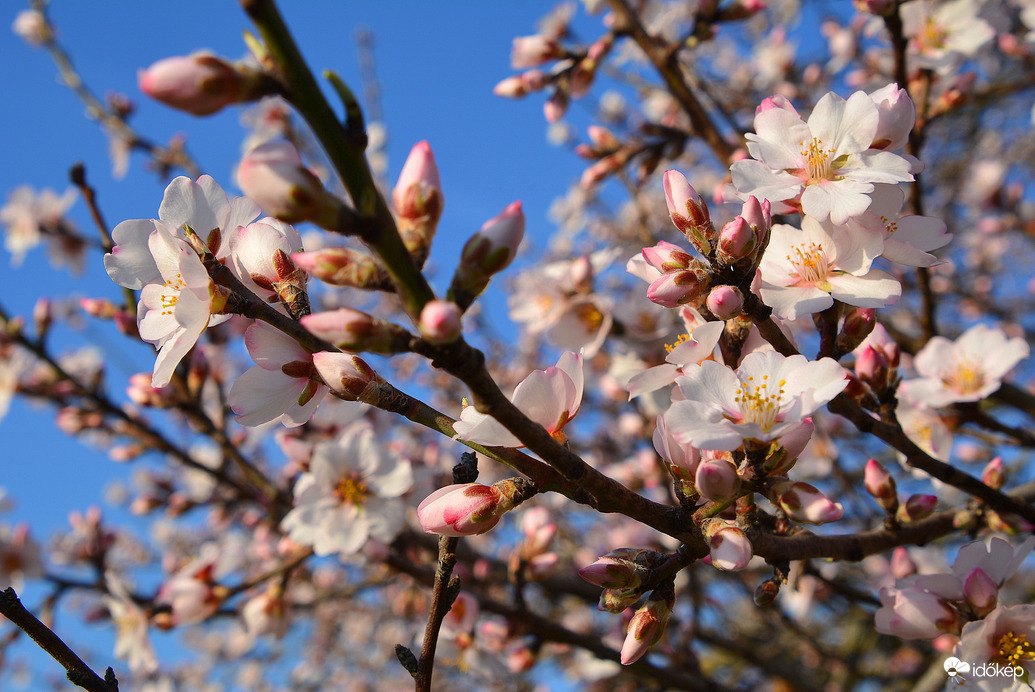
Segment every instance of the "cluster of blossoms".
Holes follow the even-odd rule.
[[[626,636],[612,667],[579,665],[585,682],[641,659],[677,627],[667,667],[646,665],[662,685],[685,686],[677,662],[693,659],[674,642],[711,639],[718,649],[753,651],[749,625],[727,636],[714,625],[739,619],[743,612],[715,596],[735,571],[743,582],[772,567],[753,599],[810,635],[810,607],[843,581],[855,599],[848,567],[819,560],[835,554],[861,560],[885,545],[931,541],[953,531],[1031,532],[1019,506],[1024,490],[1004,495],[1005,463],[997,456],[978,479],[949,466],[952,431],[972,422],[1029,448],[1035,436],[989,417],[992,402],[1031,397],[1002,381],[1030,353],[1026,340],[959,311],[969,327],[954,341],[936,334],[932,306],[919,341],[902,306],[912,267],[932,302],[956,269],[933,254],[953,239],[943,221],[919,214],[915,126],[922,127],[966,101],[967,81],[953,72],[1009,22],[1035,24],[1026,6],[995,17],[974,0],[891,2],[856,2],[873,14],[866,28],[822,24],[837,60],[789,78],[793,46],[776,30],[757,43],[747,81],[773,95],[754,110],[753,130],[736,143],[693,107],[700,84],[649,93],[639,114],[610,92],[576,153],[593,162],[555,213],[609,247],[590,248],[564,229],[553,257],[515,276],[508,311],[527,339],[480,353],[463,340],[489,282],[516,259],[526,229],[522,202],[508,204],[468,239],[437,294],[429,257],[444,207],[441,178],[429,142],[415,144],[390,195],[380,193],[382,131],[366,126],[347,86],[332,78],[347,112],[338,145],[357,170],[338,170],[348,202],[292,122],[288,102],[311,119],[280,53],[249,37],[254,60],[232,61],[204,52],[159,61],[138,76],[141,92],[199,117],[261,98],[235,179],[245,197],[229,197],[211,177],[173,179],[155,218],[124,221],[113,230],[103,263],[111,279],[140,301],[136,307],[88,298],[79,307],[156,347],[154,371],[131,376],[123,410],[103,398],[101,362],[46,360],[44,340],[56,308],[41,300],[29,339],[18,322],[0,316],[0,411],[16,393],[59,402],[58,427],[107,445],[118,462],[160,450],[176,473],[138,473],[136,498],[114,488],[137,515],[210,510],[197,537],[156,522],[164,576],[150,597],[134,590],[122,570],[150,558],[124,534],[103,525],[99,511],[72,515],[72,533],[56,543],[54,562],[92,570],[100,605],[115,626],[115,653],[154,690],[166,683],[147,631],[205,623],[236,608],[236,623],[200,642],[216,658],[247,660],[258,637],[283,638],[302,609],[312,613],[312,653],[290,676],[299,690],[361,683],[308,671],[351,642],[412,636],[398,622],[428,608],[423,594],[387,573],[424,578],[436,544],[417,532],[473,539],[442,560],[435,595],[453,603],[442,624],[443,655],[491,680],[531,669],[559,630],[566,650],[589,625],[568,607],[597,593],[563,575],[564,562],[600,591],[598,606]],[[875,617],[877,631],[903,639],[932,639],[954,674],[979,661],[1004,667],[1019,686],[1035,673],[1035,605],[1004,605],[1006,584],[1035,546],[991,537],[963,548],[949,574],[919,573],[903,547],[896,550]],[[612,3],[600,38],[575,46],[572,3],[554,12],[533,36],[515,38],[510,62],[520,73],[496,85],[496,94],[513,98],[544,90],[552,140],[570,142],[565,110],[608,75],[601,65],[654,63],[673,87],[688,51],[722,34],[720,25],[763,13],[763,2],[658,2]],[[87,248],[66,213],[74,197],[20,188],[0,213],[15,263],[44,239],[57,259],[77,266]],[[858,42],[883,30],[891,32],[910,84],[886,84],[884,55],[845,81],[858,90],[846,99],[825,91],[831,77],[864,53]],[[0,524],[0,580],[50,578],[26,524]],[[884,464],[863,456],[845,420],[899,449],[915,475],[910,492],[933,475],[956,489],[904,494]],[[600,185],[614,175],[639,195],[600,224],[585,224]],[[479,481],[470,454],[442,480],[457,441],[527,476]],[[565,521],[546,503],[507,515],[538,493],[557,492],[598,512],[597,522]],[[45,13],[20,14],[14,30],[35,46],[56,41]],[[709,135],[717,160],[733,162],[711,179],[696,163],[689,135]],[[147,413],[182,413],[193,439],[184,445],[147,421]],[[731,89],[708,99],[745,125],[760,96],[734,97]],[[340,247],[302,241],[302,223],[350,238]],[[1022,209],[1025,195],[968,190],[967,194]],[[428,404],[393,387],[392,376],[431,390]],[[646,293],[609,268],[636,249],[625,270],[647,283]],[[554,366],[536,370],[543,338],[561,352]],[[1031,49],[1001,35],[998,49],[1030,61]],[[424,424],[426,436],[390,427],[393,414]],[[971,493],[968,504],[935,514],[957,488]],[[454,558],[464,593],[439,578]],[[237,335],[252,362],[239,367],[229,346]],[[246,690],[263,685],[256,667],[236,681]],[[686,242],[661,241],[666,216]],[[701,189],[716,187],[712,209],[687,176]],[[561,624],[538,625],[548,605]],[[493,560],[487,549],[509,544],[509,555]],[[266,453],[275,446],[287,461],[277,468]],[[805,117],[790,103],[798,99],[815,104]],[[866,518],[884,524],[857,535]],[[663,159],[695,171],[664,170]],[[433,367],[416,372],[417,353]],[[361,355],[378,355],[378,372]]]

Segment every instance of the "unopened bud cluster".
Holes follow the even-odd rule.
[[[643,259],[661,274],[649,287],[647,295],[650,300],[665,307],[688,305],[704,308],[718,319],[727,320],[738,316],[743,306],[745,295],[766,246],[772,221],[769,202],[751,197],[744,203],[740,214],[717,231],[712,222],[707,204],[681,173],[670,169],[664,175],[664,190],[671,220],[701,257],[699,259],[680,247],[664,242],[643,250]]]

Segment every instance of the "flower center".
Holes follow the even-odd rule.
[[[1025,634],[1016,634],[1012,631],[1008,631],[999,640],[997,644],[997,654],[994,658],[1009,666],[1017,666],[1022,661],[1029,660],[1035,660],[1035,650]]]
[[[833,178],[833,161],[830,156],[836,151],[831,148],[824,148],[822,141],[814,137],[810,143],[800,142],[800,154],[803,160],[808,183],[812,183]]]
[[[948,34],[949,33],[930,16],[925,22],[923,27],[917,37],[917,42],[921,53],[927,50],[937,50],[943,48]]]
[[[812,285],[825,282],[830,272],[829,265],[822,245],[811,242],[807,245],[795,245],[791,254],[785,256],[795,269],[797,275],[803,284]]]
[[[173,314],[180,293],[186,286],[181,274],[177,272],[175,280],[165,280],[164,285],[172,292],[161,294],[160,298],[162,310],[161,315],[169,315]]]
[[[674,349],[683,343],[691,340],[691,336],[687,333],[683,333],[677,338],[673,344],[665,344],[665,348],[667,353],[671,353]]]
[[[984,374],[980,362],[966,355],[956,355],[953,361],[952,367],[943,374],[942,381],[948,387],[962,393],[974,392],[980,388],[984,382]]]
[[[369,491],[365,483],[361,478],[353,476],[348,476],[340,480],[336,489],[336,495],[340,498],[343,503],[358,505],[362,505],[364,501],[369,494]]]
[[[897,221],[890,221],[886,216],[881,216],[881,220],[885,227],[886,231],[889,236],[894,234],[898,229]]]
[[[742,382],[738,393],[734,398],[740,409],[742,416],[742,422],[758,424],[767,433],[779,419],[780,407],[784,392],[785,380],[781,380],[776,388],[771,388],[768,375],[763,375],[761,384],[756,384],[754,376],[749,376],[746,381]]]
[[[576,313],[580,322],[584,325],[589,332],[595,332],[599,330],[604,320],[603,314],[593,305],[589,303],[583,303],[576,308]]]

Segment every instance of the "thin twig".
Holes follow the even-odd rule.
[[[92,692],[118,692],[118,683],[111,667],[107,668],[105,678],[99,676],[57,635],[24,607],[13,588],[9,587],[0,594],[0,613],[28,635],[37,645],[52,657],[66,669],[68,679],[77,686]]]

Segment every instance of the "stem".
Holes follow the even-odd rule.
[[[13,588],[9,587],[0,594],[0,613],[28,635],[37,645],[52,657],[66,669],[68,679],[77,686],[92,692],[118,692],[118,683],[111,667],[107,668],[104,680],[99,676],[57,635],[24,607]]]

